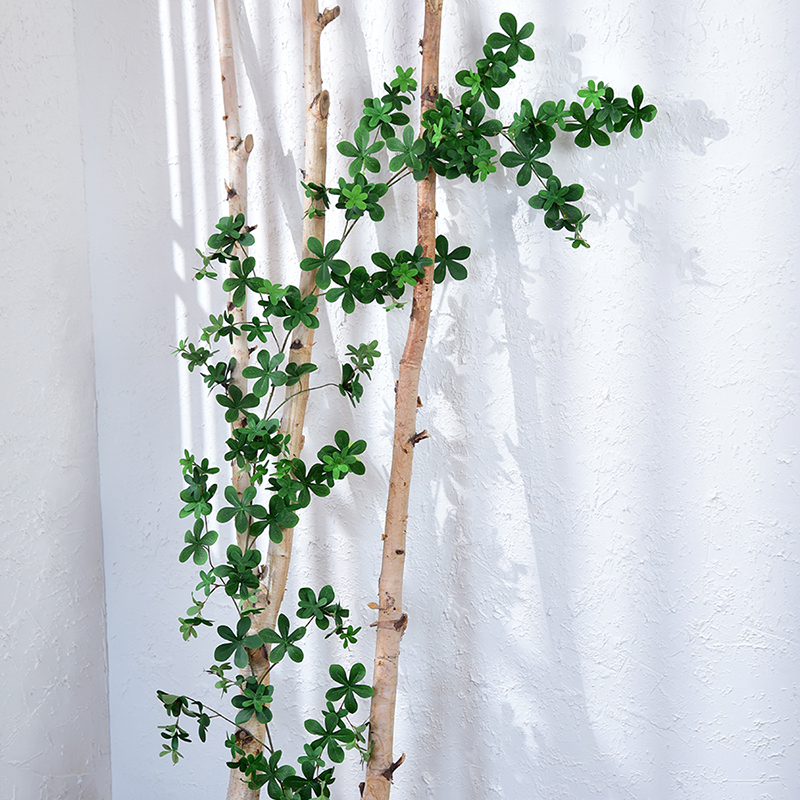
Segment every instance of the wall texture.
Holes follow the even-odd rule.
[[[0,643],[0,796],[17,800],[107,800],[111,795],[103,566],[88,243],[72,2],[30,2],[7,10],[0,25],[0,219],[3,243],[0,330],[3,354],[3,386],[0,390]]]
[[[604,80],[626,95],[637,81],[661,111],[644,136],[586,152],[558,144],[551,158],[559,176],[585,183],[590,250],[577,252],[549,231],[502,167],[482,185],[459,180],[440,189],[440,231],[473,249],[469,281],[438,287],[418,423],[432,435],[417,448],[408,544],[406,604],[410,622],[403,644],[396,749],[408,756],[394,783],[397,799],[791,800],[800,794],[798,413],[798,230],[792,209],[800,194],[797,127],[800,14],[791,2],[630,3],[623,0],[516,4],[445,1],[441,89],[457,93],[453,75],[475,58],[502,10],[536,22],[534,63],[521,65],[499,113],[508,120],[521,99],[571,98],[588,79]],[[3,486],[4,537],[27,548],[3,586],[11,663],[20,675],[21,693],[7,700],[24,733],[3,737],[3,761],[22,796],[62,797],[39,776],[79,772],[59,761],[60,716],[73,720],[92,770],[103,774],[105,681],[102,643],[89,314],[93,315],[105,569],[113,799],[221,797],[228,776],[208,746],[192,746],[178,768],[159,758],[157,687],[213,698],[201,671],[210,663],[211,639],[182,643],[175,620],[188,606],[194,568],[176,563],[186,526],[178,519],[179,458],[186,447],[221,461],[222,429],[212,400],[169,353],[221,303],[219,291],[191,281],[195,254],[224,212],[225,157],[210,3],[191,0],[74,0],[75,51],[63,37],[72,24],[69,7],[37,18],[38,41],[19,38],[35,13],[14,9],[11,31],[17,58],[5,66],[4,85],[25,96],[26,151],[48,155],[23,172],[18,138],[3,139],[13,187],[24,176],[53,192],[28,197],[26,229],[47,210],[41,270],[8,269],[15,295],[40,297],[56,350],[37,343],[38,374],[23,384],[42,412],[31,419],[19,400],[3,416]],[[323,313],[318,347],[322,378],[336,376],[348,343],[379,339],[384,356],[356,412],[337,393],[313,395],[307,446],[312,454],[341,426],[369,441],[366,476],[350,481],[303,517],[289,599],[304,585],[334,584],[366,632],[354,659],[371,660],[368,602],[374,599],[389,459],[394,376],[404,335],[404,313],[365,309],[347,318],[334,308]],[[259,223],[256,255],[272,279],[295,280],[301,233],[303,140],[299,15],[295,3],[238,1],[242,114],[257,143],[251,161],[251,221]],[[324,74],[332,96],[331,143],[352,135],[364,97],[376,95],[397,64],[417,66],[422,3],[342,0],[342,16],[324,32]],[[353,261],[413,244],[413,192],[406,185],[388,200],[390,223],[360,229],[347,244]],[[312,657],[283,686],[277,730],[293,753],[300,741],[287,734],[322,703]],[[41,659],[42,637],[59,629],[45,603],[55,584],[58,609],[89,627],[63,626],[59,659],[92,636],[90,665],[75,656],[66,672]],[[15,373],[26,374],[15,344],[17,317],[4,292],[3,341]],[[54,684],[64,693],[56,712],[41,710],[30,691]],[[355,766],[338,778],[335,797],[354,797],[359,775]],[[37,522],[17,489],[22,481],[39,493]],[[29,595],[22,565],[33,554],[38,585]],[[345,165],[331,146],[331,176]],[[20,203],[8,203],[7,225],[20,214]],[[80,694],[90,680],[97,706]],[[58,142],[40,131],[59,124]],[[60,497],[78,497],[75,515]],[[88,251],[92,306],[85,288]]]

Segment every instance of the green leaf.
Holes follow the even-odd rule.
[[[259,293],[263,285],[262,279],[252,274],[255,268],[255,259],[250,256],[241,261],[235,258],[229,262],[231,276],[223,282],[223,290],[231,293],[231,302],[238,307],[243,306],[246,300],[246,292],[248,288]]]
[[[304,656],[303,651],[295,643],[304,637],[307,631],[306,627],[300,627],[290,632],[290,624],[287,616],[280,613],[277,623],[277,630],[266,628],[261,630],[258,635],[264,643],[272,645],[269,651],[269,657],[270,663],[275,664],[279,663],[287,653],[291,660],[297,663],[301,662]]]
[[[331,240],[325,245],[324,250],[320,241],[314,237],[310,237],[307,243],[308,249],[317,257],[309,257],[302,260],[300,266],[304,271],[316,270],[316,284],[322,289],[327,289],[330,283],[332,273],[339,275],[345,275],[350,271],[350,265],[345,261],[333,258],[341,247],[341,241],[336,239]]]
[[[235,517],[235,526],[237,531],[244,533],[248,529],[249,517],[264,519],[267,515],[267,511],[263,506],[251,503],[257,492],[256,486],[245,487],[241,499],[233,486],[227,486],[224,494],[231,506],[221,508],[217,515],[217,520],[224,523]]]
[[[589,118],[586,118],[583,107],[579,103],[573,102],[570,107],[570,112],[576,121],[575,123],[570,123],[566,125],[566,130],[571,131],[579,130],[575,140],[576,145],[583,148],[588,147],[593,139],[599,146],[606,146],[610,144],[610,138],[606,132],[602,130],[601,123],[596,109]]]
[[[277,368],[285,358],[285,354],[280,352],[273,356],[266,350],[260,350],[257,356],[258,366],[252,365],[244,368],[242,372],[243,377],[257,380],[253,386],[253,393],[258,399],[267,395],[273,386],[283,386],[287,381],[287,374]],[[231,389],[236,388],[232,385]]]
[[[591,105],[599,109],[601,106],[601,101],[605,92],[605,85],[601,80],[597,85],[593,80],[589,80],[587,88],[578,90],[577,96],[585,98],[583,104],[585,108]]]
[[[614,127],[615,132],[621,132],[629,122],[631,135],[635,138],[640,138],[643,132],[643,122],[651,122],[657,116],[657,108],[653,105],[641,106],[644,99],[644,93],[640,86],[635,85],[632,92],[633,107],[628,106],[622,118]]]
[[[359,707],[357,697],[366,698],[372,696],[374,690],[370,686],[358,683],[366,676],[366,669],[363,664],[357,663],[352,666],[348,677],[343,667],[337,664],[330,665],[329,671],[331,678],[340,685],[329,690],[326,694],[326,699],[332,702],[343,700],[344,708],[350,713],[355,713]]]
[[[521,29],[517,31],[517,21],[513,14],[507,12],[500,15],[500,25],[506,35],[494,33],[487,38],[487,44],[492,48],[503,48],[508,47],[506,54],[509,61],[512,65],[520,58],[529,61],[534,60],[534,51],[527,45],[523,44],[523,40],[529,38],[534,30],[534,25],[530,22],[525,23]]]
[[[320,591],[318,599],[312,589],[305,587],[299,590],[298,610],[297,616],[302,619],[309,619],[313,617],[318,628],[324,630],[329,627],[329,618],[335,615],[334,593],[331,585],[326,585]]]
[[[249,594],[259,586],[258,577],[255,572],[259,564],[261,555],[258,550],[248,549],[244,551],[237,545],[232,544],[226,550],[227,562],[214,568],[213,573],[224,580],[226,594],[232,597],[246,598]]]
[[[219,404],[228,409],[225,414],[225,420],[230,423],[235,422],[246,409],[258,407],[259,403],[259,398],[256,394],[250,393],[244,395],[239,387],[234,384],[230,384],[227,388],[227,395],[222,394],[216,395],[216,399]]]
[[[434,282],[442,283],[448,271],[454,280],[464,280],[467,276],[467,268],[460,262],[469,257],[471,249],[465,246],[459,246],[449,253],[449,243],[445,235],[438,235],[436,239],[436,266],[434,272]]]
[[[344,759],[344,752],[339,742],[348,743],[354,740],[354,733],[343,726],[340,715],[335,712],[329,712],[324,715],[325,727],[316,720],[310,719],[305,721],[304,726],[308,732],[319,738],[311,742],[311,748],[327,748],[328,756],[333,763],[341,763]]]
[[[385,144],[380,140],[370,144],[369,140],[369,130],[363,126],[359,126],[354,133],[354,145],[348,142],[342,142],[337,145],[339,152],[353,160],[349,168],[349,172],[352,178],[365,169],[377,173],[380,169],[380,162],[371,155],[380,151]],[[375,128],[382,121],[389,121],[389,115],[390,107],[387,107],[385,113],[381,112],[373,115],[370,125]],[[371,107],[368,111],[374,111]]]
[[[206,563],[208,559],[208,548],[217,541],[218,535],[215,531],[204,532],[204,521],[199,519],[194,524],[193,530],[185,532],[185,542],[189,545],[180,552],[179,560],[181,563],[185,562],[191,557],[196,565],[202,565]]]
[[[226,641],[215,649],[214,657],[217,662],[224,662],[234,653],[234,664],[240,668],[246,667],[249,659],[244,643],[250,627],[250,623],[248,617],[241,617],[237,624],[237,629],[235,633],[227,626],[223,625],[216,628],[220,637]]]
[[[421,139],[415,139],[414,129],[408,125],[403,131],[402,140],[394,137],[387,140],[387,149],[400,153],[391,159],[389,166],[390,170],[394,172],[406,167],[412,170],[422,169],[423,165],[420,157],[425,151],[425,141]]]
[[[292,529],[299,523],[299,517],[288,506],[283,498],[275,494],[270,499],[268,512],[266,513],[263,521],[255,524],[255,531],[251,531],[251,535],[257,535],[265,529],[269,529],[269,536],[272,541],[279,543],[283,540],[283,529]]]
[[[397,78],[392,80],[390,86],[403,93],[414,91],[417,87],[417,82],[412,76],[414,71],[413,68],[404,69],[399,66],[396,67]]]

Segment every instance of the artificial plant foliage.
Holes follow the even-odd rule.
[[[195,278],[215,281],[217,264],[229,268],[221,288],[230,294],[231,306],[210,317],[197,342],[181,341],[176,349],[190,372],[198,371],[232,428],[223,458],[234,465],[242,482],[226,484],[219,496],[213,478],[220,468],[187,451],[182,461],[181,518],[192,517],[178,561],[201,568],[192,580],[196,597],[179,624],[184,640],[196,636],[200,628],[215,628],[219,640],[209,669],[230,708],[217,710],[191,698],[159,691],[158,698],[174,722],[162,727],[163,753],[177,763],[189,734],[179,723],[185,718],[195,720],[201,740],[215,716],[244,731],[253,720],[267,728],[260,753],[244,752],[233,735],[227,741],[231,765],[253,791],[264,787],[276,799],[329,797],[335,768],[350,748],[369,758],[364,725],[352,721],[360,702],[373,696],[363,664],[329,666],[330,687],[319,715],[303,723],[309,738],[295,768],[271,742],[272,704],[280,701],[280,690],[269,676],[278,664],[301,663],[312,627],[337,637],[345,650],[357,643],[357,633],[331,587],[300,589],[295,617],[306,624],[293,625],[289,615],[280,614],[274,627],[254,631],[250,623],[264,611],[258,597],[264,581],[259,536],[280,544],[286,530],[296,527],[309,503],[324,500],[339,481],[363,475],[366,442],[341,429],[309,461],[290,454],[290,436],[280,433],[279,408],[295,395],[331,386],[356,407],[379,354],[378,341],[348,345],[338,379],[300,389],[301,381],[319,370],[315,363],[296,363],[288,358],[295,331],[319,327],[318,300],[339,305],[349,315],[374,302],[390,310],[404,307],[406,294],[430,274],[434,283],[465,280],[471,248],[439,234],[429,259],[420,243],[394,253],[372,252],[366,266],[352,263],[346,240],[360,219],[382,220],[387,212],[381,202],[393,185],[406,177],[418,181],[433,173],[449,181],[464,176],[474,183],[486,181],[500,166],[516,172],[515,181],[549,229],[566,231],[572,247],[589,247],[582,234],[588,216],[578,204],[585,192],[582,183],[561,180],[547,160],[556,137],[571,136],[578,147],[609,146],[612,135],[628,130],[637,139],[658,113],[637,84],[627,100],[601,81],[590,81],[574,98],[524,99],[507,123],[493,115],[502,106],[502,89],[515,78],[519,61],[533,61],[533,25],[505,12],[474,65],[455,74],[456,83],[464,89],[459,99],[437,96],[422,116],[418,134],[407,113],[417,89],[413,68],[398,66],[380,96],[365,99],[362,116],[352,136],[336,146],[348,162],[346,173],[326,185],[310,181],[301,185],[312,202],[306,216],[321,218],[338,208],[343,226],[340,236],[326,242],[309,235],[299,268],[313,278],[314,292],[275,283],[259,275],[258,264],[249,250],[256,240],[243,212],[220,218]],[[244,336],[254,357],[235,381],[236,358],[213,362],[215,342]],[[235,624],[217,624],[205,616],[207,599],[220,590],[233,606]],[[219,533],[211,528],[213,522],[231,525],[240,538],[226,548],[224,561],[214,562]],[[274,396],[277,387],[299,388],[282,402]],[[230,679],[231,663],[242,672]]]

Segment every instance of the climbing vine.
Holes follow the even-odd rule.
[[[277,413],[294,395],[333,387],[355,407],[361,401],[379,353],[377,340],[347,346],[347,357],[336,379],[303,388],[303,379],[319,371],[315,363],[297,363],[287,358],[294,331],[319,327],[319,297],[353,315],[359,306],[376,303],[390,311],[404,308],[409,294],[428,274],[435,284],[466,279],[469,243],[452,243],[438,234],[431,258],[419,242],[393,253],[375,252],[359,266],[346,243],[359,219],[380,222],[387,215],[382,201],[393,186],[404,178],[420,181],[433,174],[450,181],[464,176],[474,183],[485,181],[501,166],[515,172],[515,181],[549,229],[565,232],[573,249],[590,246],[583,233],[589,216],[580,205],[585,186],[559,178],[546,160],[557,136],[571,137],[577,147],[606,146],[626,129],[637,139],[658,113],[637,84],[627,100],[603,82],[590,81],[573,99],[525,100],[506,122],[492,116],[501,107],[501,91],[535,55],[529,43],[535,27],[505,12],[474,65],[455,74],[461,97],[450,99],[438,94],[421,116],[418,133],[408,114],[418,88],[413,68],[398,66],[378,95],[364,100],[361,118],[351,137],[336,146],[349,163],[346,172],[329,185],[308,181],[301,184],[310,203],[306,215],[313,220],[341,210],[341,233],[325,243],[309,235],[299,269],[314,276],[311,292],[260,276],[251,252],[255,230],[241,213],[220,218],[195,271],[197,280],[216,280],[224,267],[230,304],[204,326],[197,342],[180,341],[175,350],[191,373],[197,371],[232,427],[224,458],[240,475],[239,489],[231,482],[218,493],[218,466],[187,450],[181,461],[184,482],[179,517],[190,522],[178,560],[200,568],[189,608],[178,624],[187,641],[204,628],[214,629],[219,638],[209,670],[222,697],[215,705],[176,693],[157,692],[171,721],[162,727],[163,754],[177,764],[193,723],[202,742],[213,718],[229,722],[229,763],[253,791],[263,787],[275,799],[329,797],[335,768],[351,749],[368,762],[372,746],[365,719],[357,718],[362,702],[373,695],[364,663],[331,664],[324,706],[303,724],[309,739],[294,763],[273,743],[271,706],[282,698],[271,673],[280,663],[301,662],[313,628],[337,639],[348,654],[357,644],[361,627],[354,627],[331,587],[301,588],[293,618],[280,613],[274,628],[251,625],[264,610],[258,595],[264,582],[262,541],[279,542],[313,500],[327,497],[337,482],[364,474],[363,454],[368,444],[342,429],[310,460],[292,454]],[[237,359],[220,357],[217,347],[244,335],[255,358],[240,371],[245,385],[234,379]],[[217,624],[206,616],[207,600],[217,592],[228,598],[233,624]],[[216,524],[232,524],[238,536],[220,561],[213,556],[220,535]],[[256,739],[259,747],[246,753],[235,731]],[[265,727],[262,740],[248,726],[254,721]],[[249,298],[256,311],[241,317]],[[291,390],[283,399],[275,393],[279,387]]]

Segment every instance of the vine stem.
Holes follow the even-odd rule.
[[[350,220],[346,220],[340,238],[340,242],[343,244],[359,220],[364,218],[364,213],[363,215]],[[400,180],[408,175],[412,175],[412,171],[407,167],[403,167],[392,175],[386,184],[387,187],[391,187]]]
[[[504,138],[509,142],[520,155],[524,155],[512,137],[508,134],[506,130],[501,131],[501,133]],[[534,167],[532,172],[546,190],[547,184],[545,180]],[[586,241],[581,235],[580,231],[574,231],[575,240],[583,242],[586,247],[590,247]],[[566,220],[566,216],[563,211],[564,210],[559,209],[561,217]]]
[[[399,375],[396,390],[394,440],[383,544],[382,566],[379,581],[378,619],[370,717],[370,753],[363,796],[365,800],[388,800],[394,771],[402,760],[393,761],[393,741],[400,642],[408,623],[402,606],[403,573],[406,548],[406,527],[414,447],[416,443],[416,418],[419,380],[431,309],[435,247],[435,204],[436,174],[430,167],[427,176],[417,183],[417,242],[423,249],[423,256],[431,259],[424,276],[414,287],[413,302],[406,343],[399,367]],[[439,47],[441,27],[442,0],[425,0],[425,17],[422,43],[421,114],[434,107],[438,95],[439,73]]]
[[[284,405],[290,402],[299,394],[306,393],[327,387],[339,387],[337,383],[330,382],[317,386],[304,388],[299,390],[293,394],[290,395],[271,412],[273,414]]]
[[[245,730],[242,726],[237,724],[236,722],[215,709],[205,704],[201,704],[205,710],[210,711],[214,716],[224,720],[238,729]],[[259,745],[268,749],[271,754],[273,752],[273,748],[271,744],[271,737],[269,737],[269,729],[265,725],[269,739],[269,743],[264,742],[253,736],[254,740],[258,742]],[[191,697],[187,696],[187,700],[197,703],[199,703]]]

